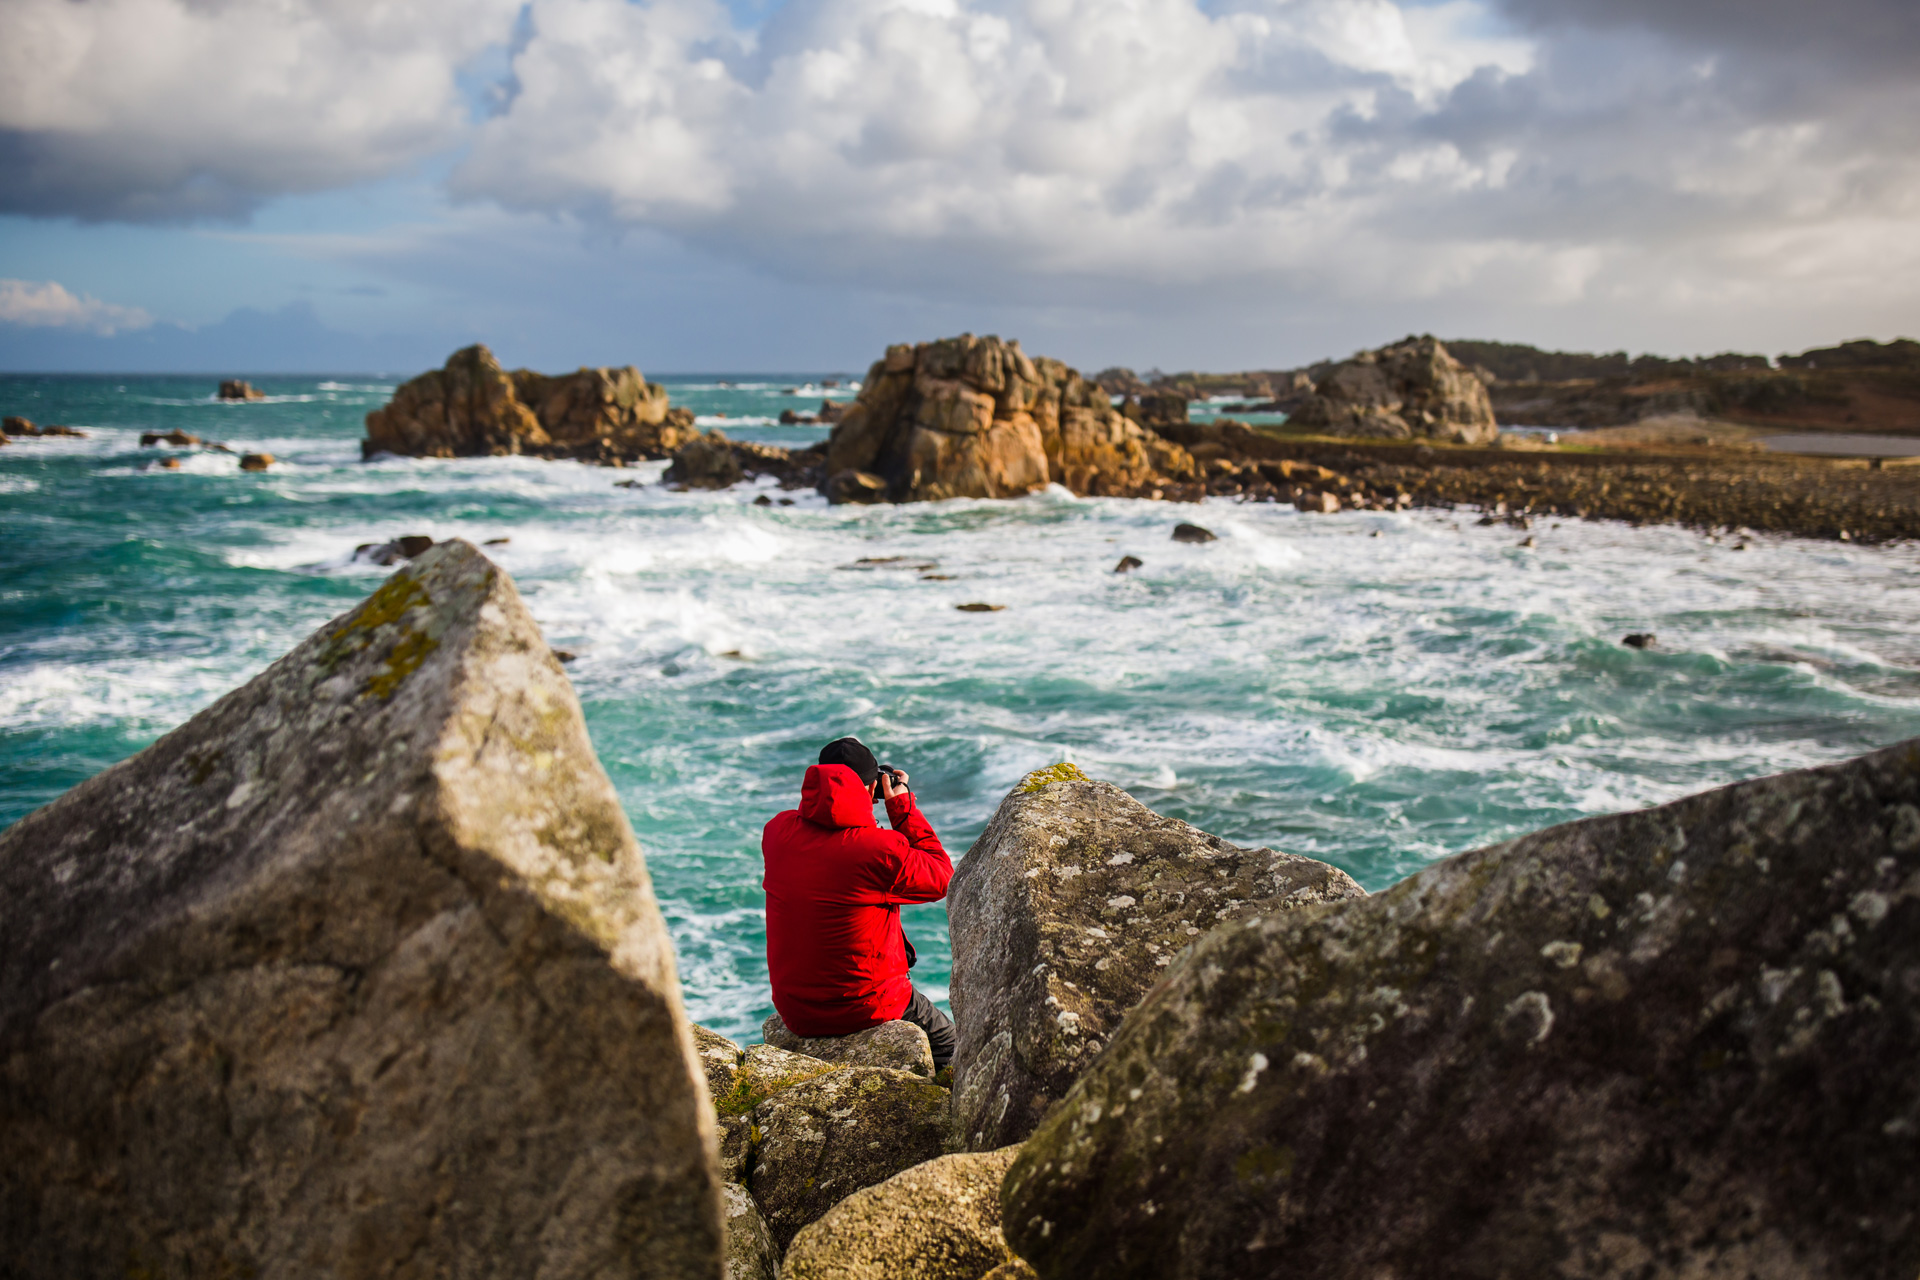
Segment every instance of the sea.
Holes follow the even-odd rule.
[[[85,439],[25,439],[0,449],[0,827],[150,742],[260,671],[391,572],[354,559],[354,547],[410,533],[487,543],[568,665],[597,750],[638,835],[675,943],[688,1009],[697,1022],[751,1042],[769,1011],[758,836],[769,816],[796,803],[803,770],[826,740],[853,733],[904,770],[947,848],[961,856],[1023,773],[1063,760],[1221,838],[1324,858],[1376,891],[1445,856],[1567,820],[1657,804],[1707,787],[1835,760],[1920,734],[1920,550],[1603,522],[1537,520],[1525,532],[1465,510],[1303,515],[1281,505],[1081,499],[1057,487],[1022,499],[830,509],[817,494],[746,486],[723,492],[670,492],[660,463],[617,469],[516,458],[361,461],[363,420],[398,384],[391,376],[253,377],[265,401],[219,403],[214,377],[0,377],[0,412],[84,429]],[[801,446],[827,429],[776,420],[854,392],[817,374],[666,378],[672,399],[737,438]],[[922,989],[945,1002],[950,960],[942,905],[906,909]],[[237,452],[140,446],[141,433],[179,429]],[[1218,535],[1205,545],[1171,540],[1182,520]],[[273,453],[270,471],[241,472],[240,451]],[[1652,648],[1623,646],[1628,633],[1653,633]]]

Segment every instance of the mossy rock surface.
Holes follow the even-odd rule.
[[[1035,770],[1013,788],[955,873],[948,906],[953,955],[951,995],[957,1026],[954,1117],[957,1143],[971,1150],[995,1149],[1023,1139],[1100,1051],[1125,1016],[1195,940],[1223,922],[1259,912],[1284,913],[1362,894],[1347,873],[1318,861],[1265,848],[1245,849],[1152,811],[1112,784],[1089,779],[1074,764]]]
[[[1044,1276],[1350,1279],[1441,1274],[1483,1276],[1912,1277],[1920,1266],[1920,900],[1920,739],[1846,763],[1747,782],[1648,810],[1577,822],[1448,859],[1378,895],[1315,913],[1262,913],[1215,931],[1128,1017],[1099,1060],[1026,1144],[1003,1189],[1009,1243]]]
[[[749,1184],[779,1245],[784,1249],[799,1231],[847,1196],[942,1154],[947,1130],[948,1091],[912,1073],[884,1068],[841,1068],[789,1086],[759,1105],[751,1115],[757,1133]]]

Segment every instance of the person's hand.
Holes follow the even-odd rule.
[[[883,771],[879,776],[882,800],[889,800],[898,795],[907,794],[909,777],[904,771],[895,774]]]

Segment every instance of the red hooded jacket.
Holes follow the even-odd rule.
[[[763,850],[769,966],[774,1005],[789,1029],[799,1036],[843,1035],[901,1016],[911,996],[906,946],[898,915],[898,905],[937,901],[945,895],[952,873],[951,860],[908,792],[885,802],[893,830],[880,830],[874,819],[870,794],[857,773],[846,765],[828,764],[808,767],[799,808],[778,813],[763,829]]]

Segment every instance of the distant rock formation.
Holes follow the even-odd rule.
[[[665,458],[698,434],[690,410],[669,407],[666,388],[645,381],[637,369],[582,368],[566,375],[545,375],[526,370],[504,371],[487,347],[478,344],[453,353],[442,369],[422,374],[399,387],[389,404],[367,415],[363,457],[383,452],[419,458],[524,454],[552,458],[570,458],[616,465],[630,460]]]
[[[595,756],[573,691],[507,576],[466,542],[437,544],[263,673],[158,741],[0,833],[0,1257],[19,1276],[411,1274],[443,1276],[718,1276],[724,1244],[713,1121],[680,1002],[671,943],[629,824]]]
[[[830,501],[863,500],[876,486],[862,476],[876,479],[886,500],[900,502],[962,497],[1016,497],[1055,482],[1081,495],[1151,496],[1199,478],[1185,451],[1116,412],[1105,392],[1060,361],[1026,356],[1017,343],[968,335],[914,346],[895,345],[871,368],[859,396],[834,429],[828,444],[825,488]]]
[[[1001,1193],[1009,1244],[1045,1278],[1488,1276],[1777,1276],[1808,1280],[1912,1276],[1920,1266],[1920,1073],[1920,759],[1918,739],[1849,762],[1746,782],[1653,808],[1570,823],[1445,860],[1379,894],[1314,911],[1267,912],[1219,927],[1167,973],[1023,1149]]]
[[[1317,429],[1328,434],[1399,439],[1422,437],[1467,444],[1487,444],[1499,437],[1486,387],[1473,372],[1452,358],[1441,343],[1427,335],[1361,354],[1328,370],[1315,381],[1315,390],[1289,416],[1292,425]]]
[[[224,401],[256,401],[265,399],[265,393],[252,386],[249,382],[242,380],[226,380],[219,384],[217,398]]]
[[[948,909],[953,956],[951,994],[957,1029],[953,1115],[956,1141],[966,1150],[992,1150],[1024,1139],[1096,1057],[1122,1021],[1190,943],[1225,920],[1286,913],[1301,906],[1363,895],[1347,873],[1312,859],[1264,848],[1245,849],[1149,810],[1116,786],[1089,779],[1070,763],[1031,773],[1009,793],[953,878]]]

